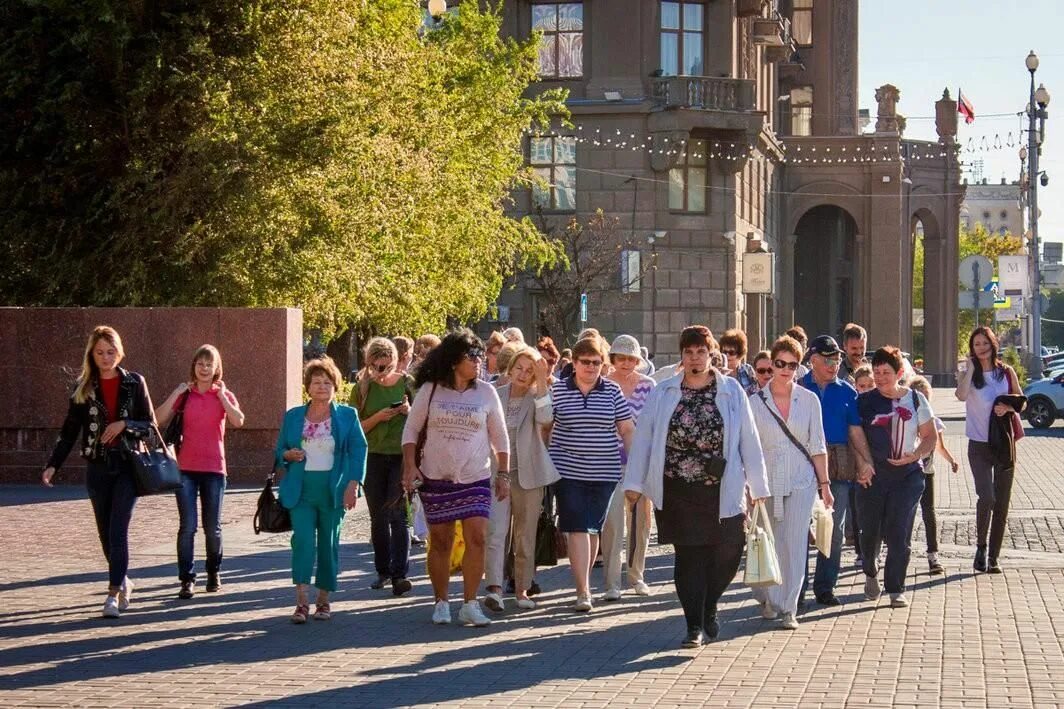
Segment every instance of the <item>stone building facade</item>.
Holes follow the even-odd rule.
[[[675,359],[678,329],[690,323],[706,323],[716,334],[735,325],[748,331],[751,351],[767,346],[777,334],[797,321],[813,334],[836,333],[850,319],[868,327],[872,344],[912,344],[911,284],[914,232],[922,224],[927,246],[929,340],[924,357],[932,373],[953,369],[956,310],[954,278],[939,275],[956,272],[958,209],[963,196],[956,153],[956,110],[948,94],[938,103],[938,143],[904,140],[904,118],[897,113],[899,90],[889,85],[876,90],[878,106],[875,133],[859,133],[857,3],[850,0],[748,0],[693,2],[594,0],[567,3],[515,0],[504,5],[504,32],[521,39],[542,31],[541,81],[533,90],[568,88],[572,125],[528,137],[528,160],[544,180],[543,186],[514,194],[514,215],[534,215],[549,226],[587,218],[599,209],[617,220],[620,236],[637,245],[645,273],[636,292],[623,292],[619,258],[613,286],[589,292],[588,321],[609,336],[623,332],[637,336],[663,363]],[[514,324],[531,333],[540,329],[542,298],[533,279],[521,276],[499,297],[507,322],[482,322],[482,330]],[[742,276],[745,253],[775,253],[775,290],[763,295],[745,294]]]
[[[1024,218],[1021,203],[1021,187],[1018,181],[1008,183],[1003,177],[999,184],[991,184],[985,179],[975,184],[966,185],[966,197],[961,207],[960,216],[962,225],[973,229],[976,224],[982,224],[989,232],[1003,235],[1007,233],[1018,236],[1024,234]]]

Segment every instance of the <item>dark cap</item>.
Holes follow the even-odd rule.
[[[822,335],[814,339],[809,347],[809,351],[815,354],[819,354],[825,356],[832,356],[840,353],[841,351],[835,339],[830,336]]]

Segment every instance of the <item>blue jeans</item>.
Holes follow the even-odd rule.
[[[193,582],[196,577],[194,566],[194,541],[197,528],[197,495],[202,503],[202,525],[206,542],[206,569],[209,574],[216,574],[220,568],[223,556],[221,525],[221,513],[227,477],[220,473],[182,472],[182,488],[175,492],[180,520],[177,540],[178,574],[181,582]]]
[[[857,483],[849,481],[831,481],[831,490],[834,497],[833,524],[831,547],[831,557],[826,557],[818,551],[816,561],[813,588],[816,596],[832,592],[836,586],[840,570],[841,551],[844,542],[846,522],[850,516],[850,498],[851,490]]]
[[[105,461],[89,461],[86,473],[86,486],[93,509],[99,538],[109,569],[109,587],[117,590],[123,583],[127,574],[129,562],[128,532],[132,514],[137,498],[131,465],[116,448],[105,452]]]
[[[863,555],[863,571],[868,576],[876,576],[878,572],[877,564],[881,543],[885,541],[888,547],[884,577],[884,587],[887,593],[902,593],[905,588],[905,579],[911,551],[911,536],[917,508],[925,486],[925,476],[920,468],[908,473],[898,473],[891,471],[877,471],[868,488],[858,487],[857,497],[861,524],[860,536]]]

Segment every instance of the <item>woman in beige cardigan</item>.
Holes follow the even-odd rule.
[[[559,477],[545,447],[543,435],[554,419],[549,386],[549,365],[535,349],[526,345],[513,352],[505,373],[509,382],[498,390],[507,425],[510,443],[510,496],[504,500],[493,499],[489,527],[486,574],[487,588],[484,605],[495,613],[503,610],[502,594],[507,533],[511,531],[515,558],[514,568],[516,604],[521,609],[535,609],[535,603],[526,595],[533,577],[537,525],[544,498],[545,487],[557,481]]]

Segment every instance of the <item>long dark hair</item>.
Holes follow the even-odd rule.
[[[484,344],[469,328],[460,328],[447,333],[439,345],[429,352],[419,366],[416,375],[416,386],[420,387],[426,383],[441,384],[454,389],[454,368],[469,351],[476,350],[484,351]]]
[[[979,390],[985,386],[985,379],[981,363],[974,351],[974,341],[976,336],[983,335],[989,342],[991,346],[991,355],[990,360],[993,367],[993,375],[997,381],[1001,381],[1005,374],[1003,364],[999,356],[999,342],[993,330],[987,326],[979,326],[974,329],[969,338],[969,354],[975,367],[972,379],[972,385]]]

